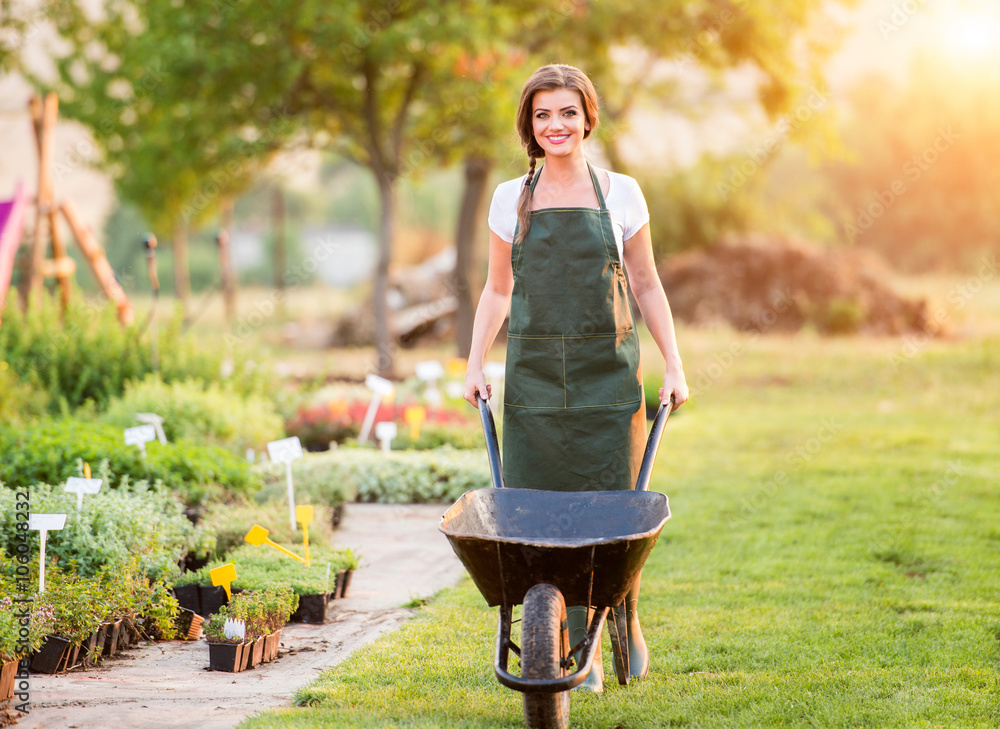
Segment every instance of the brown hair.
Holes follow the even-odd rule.
[[[533,131],[533,98],[536,92],[560,89],[573,89],[581,95],[586,121],[590,128],[583,133],[586,139],[597,127],[599,123],[598,98],[595,89],[589,78],[580,70],[572,66],[561,64],[553,64],[542,67],[535,71],[525,84],[522,90],[516,118],[516,127],[521,143],[526,149],[529,159],[529,171],[517,205],[518,233],[514,242],[520,243],[530,226],[531,184],[535,174],[537,158],[544,157],[544,151],[535,138]]]

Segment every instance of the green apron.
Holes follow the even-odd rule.
[[[601,209],[576,207],[543,209],[531,212],[531,224],[523,241],[512,246],[511,260],[514,280],[508,333],[502,438],[504,483],[509,487],[570,491],[622,490],[634,488],[643,453],[646,427],[638,341],[628,300],[625,274],[618,253],[610,214],[593,169],[588,166]]]

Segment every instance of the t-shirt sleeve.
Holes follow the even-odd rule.
[[[623,241],[627,241],[637,233],[650,219],[648,208],[643,194],[637,182],[633,179],[625,210],[623,234]]]
[[[510,195],[511,187],[519,192],[519,186],[503,183],[495,189],[489,210],[488,223],[490,230],[497,234],[500,238],[509,243],[513,242],[517,218],[517,198]]]

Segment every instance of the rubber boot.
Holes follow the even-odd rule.
[[[648,675],[649,663],[649,652],[641,630],[637,609],[641,578],[641,574],[635,581],[625,600],[627,628],[627,639],[629,659],[629,675],[633,678],[644,678]]]
[[[583,641],[586,636],[591,612],[586,606],[566,606],[570,647],[574,646]],[[588,691],[594,693],[602,693],[604,676],[600,644],[600,636],[598,636],[598,642],[592,665],[591,672],[581,685],[573,689],[573,691]],[[581,664],[582,648],[573,654],[577,667]]]

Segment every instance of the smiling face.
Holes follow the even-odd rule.
[[[546,155],[567,156],[579,150],[586,133],[590,131],[590,125],[587,121],[581,94],[575,90],[566,88],[551,90],[541,90],[535,93],[532,102],[532,128],[535,139]]]

